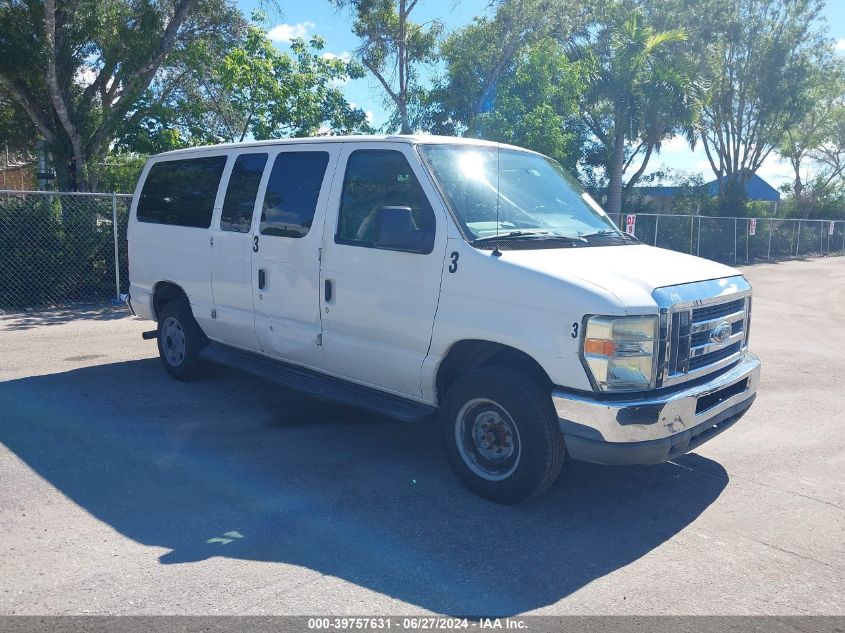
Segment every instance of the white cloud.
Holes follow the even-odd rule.
[[[321,56],[325,59],[329,60],[338,59],[348,63],[351,59],[351,52],[345,51],[338,55],[330,52],[323,52]]]
[[[372,110],[366,110],[365,112],[365,116],[368,123],[372,123],[374,119],[374,114]]]
[[[776,188],[785,182],[791,181],[794,176],[793,171],[788,161],[775,154],[770,154],[765,160],[757,172],[757,175],[764,179]]]
[[[696,162],[693,168],[696,171],[702,172],[705,176],[706,179],[710,177],[715,178],[709,160],[701,160]]]
[[[835,46],[835,50],[845,53],[845,38],[841,38],[836,42]]]
[[[268,37],[273,41],[288,44],[292,39],[301,38],[306,38],[309,32],[315,28],[315,23],[310,21],[306,21],[301,23],[291,24],[283,23],[274,27],[267,32]]]
[[[96,79],[98,75],[97,70],[88,66],[82,66],[78,68],[75,77],[76,84],[82,87],[86,87],[92,84]]]
[[[683,136],[677,135],[667,141],[663,142],[661,148],[661,154],[689,150],[689,146],[686,140]]]

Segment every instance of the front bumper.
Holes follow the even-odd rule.
[[[710,380],[663,395],[626,399],[600,399],[594,396],[570,393],[562,390],[553,391],[552,396],[569,455],[574,459],[604,464],[649,464],[665,462],[691,450],[730,427],[747,411],[755,399],[760,376],[760,360],[747,351],[734,367]]]

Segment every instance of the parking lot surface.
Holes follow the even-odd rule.
[[[735,427],[675,463],[646,467],[605,467],[569,462],[557,484],[543,498],[504,508],[471,495],[450,473],[432,427],[398,423],[303,398],[268,383],[227,370],[215,370],[201,382],[182,384],[169,379],[157,359],[155,343],[139,336],[152,325],[115,308],[0,316],[0,614],[410,614],[434,612],[456,615],[553,614],[845,614],[845,258],[752,266],[744,269],[755,290],[751,347],[765,363],[758,400]]]

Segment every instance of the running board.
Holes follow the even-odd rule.
[[[245,351],[212,342],[200,352],[200,357],[208,361],[243,371],[300,392],[308,396],[368,411],[405,422],[418,422],[428,417],[437,411],[434,407],[401,398],[326,375],[250,352]]]

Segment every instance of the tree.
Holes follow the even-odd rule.
[[[529,148],[554,158],[570,171],[576,171],[586,140],[586,130],[579,120],[579,102],[584,87],[577,68],[569,59],[563,46],[549,37],[523,48],[512,69],[498,80],[495,93],[495,102],[489,111],[479,113],[473,117],[473,126],[478,134],[489,140],[513,144]]]
[[[349,79],[363,76],[363,68],[356,62],[320,53],[324,45],[322,38],[314,37],[307,45],[301,38],[291,41],[291,53],[277,51],[263,29],[254,25],[249,27],[245,40],[237,43],[218,60],[212,58],[191,61],[192,71],[182,79],[180,87],[171,93],[161,108],[153,110],[140,128],[141,134],[136,131],[120,145],[136,152],[150,139],[160,144],[238,142],[250,137],[258,140],[291,136],[305,136],[370,132],[365,111],[350,105],[343,94],[342,84]]]
[[[241,141],[249,134],[258,139],[278,138],[284,136],[310,136],[329,132],[345,134],[370,131],[364,110],[349,105],[339,86],[345,81],[363,76],[363,69],[356,62],[319,54],[325,45],[321,38],[314,36],[307,45],[301,38],[291,41],[292,55],[278,52],[260,28],[251,27],[245,43],[228,54],[215,78],[224,94],[213,100],[216,104],[225,103],[225,107],[212,109],[226,125],[228,139]]]
[[[5,154],[7,150],[12,154],[25,153],[33,153],[35,149],[36,130],[27,116],[7,95],[0,91],[0,137],[2,144],[0,152],[5,152],[0,161],[5,161]]]
[[[89,164],[101,158],[120,129],[131,125],[145,115],[140,106],[150,106],[142,98],[169,57],[196,44],[237,30],[243,24],[238,11],[223,0],[152,0],[141,3],[128,0],[10,0],[0,5],[0,89],[24,111],[50,148],[60,188],[87,189],[90,184],[87,172]]]
[[[698,132],[711,167],[720,182],[720,196],[728,194],[722,182],[744,192],[744,184],[782,142],[786,131],[801,123],[810,108],[813,81],[819,75],[812,70],[824,65],[831,50],[818,26],[824,0],[704,0],[689,5],[687,23],[695,25],[693,48],[701,52],[700,64],[708,86]]]
[[[420,106],[425,92],[419,82],[418,65],[436,62],[436,44],[442,32],[442,25],[436,21],[423,25],[411,21],[410,16],[417,5],[418,0],[330,0],[338,8],[348,8],[354,16],[353,31],[363,42],[356,52],[363,64],[378,80],[395,109],[394,119],[403,135],[413,133],[415,119],[420,115]]]
[[[640,12],[628,17],[629,10],[620,3],[617,11],[610,14],[606,22],[593,25],[572,47],[572,56],[582,66],[587,85],[580,108],[583,121],[596,139],[595,162],[604,169],[608,180],[606,207],[609,213],[621,213],[623,189],[631,189],[645,171],[653,153],[659,150],[663,141],[682,131],[691,141],[699,107],[695,69],[681,47],[687,38],[683,30],[657,31],[644,21]],[[639,166],[624,184],[624,174],[639,160]]]
[[[789,160],[794,173],[792,192],[799,217],[808,218],[820,198],[829,195],[831,188],[845,177],[845,68],[838,62],[833,67],[814,71],[821,75],[810,92],[812,107],[800,122],[786,130],[778,150],[783,157]]]
[[[496,9],[493,17],[479,16],[470,24],[449,35],[440,47],[440,57],[445,63],[445,72],[438,79],[430,97],[429,124],[433,131],[446,134],[466,134],[472,136],[484,136],[484,114],[492,112],[498,107],[497,96],[502,92],[501,81],[515,72],[518,61],[533,44],[545,40],[563,41],[585,24],[586,3],[569,0],[498,0],[490,4]]]

